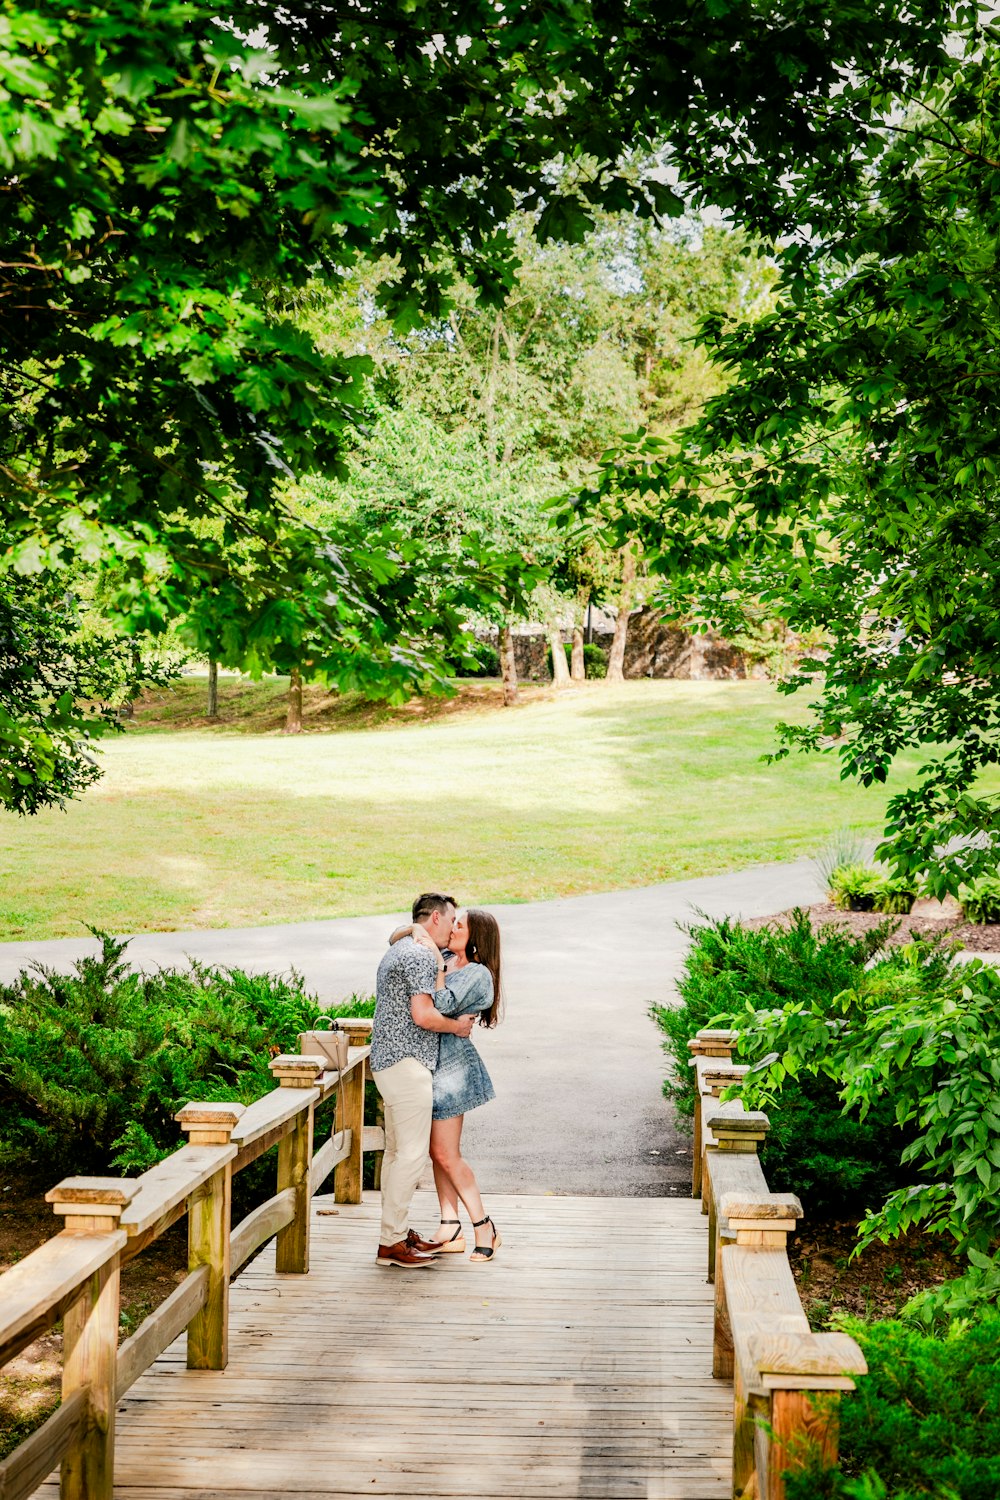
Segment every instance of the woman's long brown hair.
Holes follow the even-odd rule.
[[[480,1024],[489,1027],[495,1027],[502,1013],[500,932],[496,920],[489,912],[470,908],[467,913],[469,933],[466,949],[466,958],[484,965],[490,973],[493,981],[494,995],[491,1007],[480,1015]]]

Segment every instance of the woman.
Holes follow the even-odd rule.
[[[469,1213],[475,1230],[475,1247],[469,1260],[481,1264],[493,1259],[502,1242],[491,1218],[485,1212],[474,1173],[461,1154],[461,1137],[465,1112],[495,1098],[495,1091],[484,1064],[471,1040],[444,1033],[440,1040],[439,1062],[433,1077],[433,1114],[430,1151],[441,1213],[440,1227],[434,1238],[443,1253],[463,1253],[466,1247],[458,1212],[459,1198]],[[496,1026],[501,1008],[500,935],[495,918],[485,911],[471,909],[458,911],[449,943],[447,962],[424,927],[418,923],[394,932],[392,942],[406,934],[431,949],[439,961],[434,1000],[435,1008],[450,1016],[478,1013],[482,1026]]]

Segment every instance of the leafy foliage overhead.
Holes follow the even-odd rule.
[[[143,684],[166,681],[174,674],[171,668],[144,655],[133,640],[85,627],[79,599],[65,586],[0,575],[0,805],[24,815],[49,806],[62,806],[96,780],[100,773],[89,744],[119,725],[119,707],[132,698]]]
[[[157,624],[206,581],[227,576],[227,549],[250,533],[272,552],[285,547],[273,489],[284,472],[333,464],[359,370],[349,361],[324,359],[268,294],[372,250],[398,256],[397,313],[433,315],[454,263],[493,298],[510,282],[514,249],[506,224],[514,207],[540,210],[539,234],[578,238],[591,222],[592,205],[672,213],[681,203],[659,174],[642,174],[638,153],[672,135],[685,173],[722,202],[744,181],[743,206],[757,220],[788,217],[774,199],[775,166],[815,156],[846,125],[824,105],[844,63],[881,75],[888,50],[919,68],[932,59],[937,6],[831,6],[825,16],[769,17],[748,6],[681,9],[668,20],[654,3],[605,12],[573,0],[544,5],[444,4],[404,0],[343,8],[302,0],[277,11],[250,1],[228,7],[225,22],[204,4],[155,0],[138,14],[132,0],[108,0],[80,11],[43,1],[5,8],[0,24],[4,87],[0,107],[8,254],[0,282],[3,394],[18,419],[2,453],[5,502],[20,513],[9,564],[26,571],[62,565],[68,555],[115,556],[128,570],[118,605],[136,628]],[[717,161],[712,131],[741,123],[724,164]],[[768,173],[768,192],[747,171],[754,160]],[[221,520],[221,534],[204,535],[205,517]]]
[[[827,201],[825,173],[811,174],[824,213],[813,219],[803,196],[798,234],[780,250],[777,306],[752,326],[726,328],[709,319],[703,332],[731,382],[674,445],[638,438],[609,458],[597,489],[619,529],[636,518],[673,604],[737,631],[760,600],[802,635],[824,630],[827,650],[787,684],[820,686],[811,723],[782,729],[784,748],[834,749],[845,776],[881,783],[902,747],[923,746],[928,759],[915,785],[891,798],[882,856],[903,873],[925,870],[935,895],[995,866],[1000,845],[1000,806],[976,787],[983,769],[1000,761],[998,434],[995,351],[1000,337],[997,254],[1000,243],[1000,32],[964,12],[929,81],[912,80],[893,94],[865,75],[828,106],[857,124],[859,163],[848,192]]]
[[[208,598],[225,624],[225,654],[234,665],[286,659],[307,640],[317,669],[376,693],[408,691],[434,667],[425,636],[408,652],[393,649],[413,628],[379,593],[383,571],[399,569],[397,537],[370,539],[329,535],[283,508],[280,489],[290,476],[337,471],[344,432],[352,423],[364,362],[325,355],[294,318],[295,293],[317,274],[334,277],[359,257],[390,255],[399,266],[384,295],[401,326],[442,310],[456,272],[496,303],[511,283],[517,248],[506,224],[516,209],[535,215],[539,237],[579,240],[600,210],[671,216],[682,209],[677,177],[697,196],[740,210],[752,227],[777,230],[835,199],[863,172],[853,115],[830,97],[855,75],[883,95],[933,68],[946,9],[934,0],[769,8],[752,2],[664,7],[656,0],[598,7],[586,1],[376,0],[348,5],[298,0],[280,8],[239,0],[218,11],[198,0],[101,0],[75,8],[54,0],[0,4],[0,182],[4,251],[0,272],[0,521],[8,534],[3,569],[34,577],[84,565],[115,570],[107,608],[123,629],[156,631],[192,612],[196,643],[207,650],[221,633],[206,622]]]

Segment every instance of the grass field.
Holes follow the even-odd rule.
[[[124,932],[251,925],[397,910],[424,887],[449,889],[466,901],[509,902],[647,884],[810,854],[845,822],[876,831],[887,793],[840,783],[834,757],[795,758],[769,768],[759,758],[773,743],[774,721],[805,710],[764,683],[632,682],[615,689],[593,682],[560,697],[540,688],[516,710],[498,709],[496,685],[477,684],[452,705],[378,710],[312,695],[306,723],[324,731],[286,739],[274,731],[281,722],[280,685],[223,684],[223,726],[176,729],[197,723],[205,684],[187,680],[176,693],[145,706],[127,735],[106,744],[104,779],[67,812],[0,821],[0,935],[11,938],[81,935],[85,923]]]

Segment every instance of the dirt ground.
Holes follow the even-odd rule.
[[[854,1259],[850,1258],[856,1243],[856,1227],[853,1221],[803,1221],[798,1234],[789,1238],[789,1259],[802,1302],[812,1328],[818,1332],[827,1327],[832,1314],[842,1312],[868,1319],[895,1318],[904,1304],[917,1293],[960,1275],[963,1263],[953,1257],[949,1240],[913,1232],[887,1245],[874,1245]]]
[[[887,921],[897,923],[889,941],[890,945],[898,945],[911,941],[913,937],[931,938],[956,944],[959,948],[975,953],[1000,953],[1000,924],[977,925],[958,920],[934,920],[904,916],[888,918],[876,913],[842,911],[827,901],[808,908],[814,928],[830,924],[840,927],[855,935],[860,935]],[[745,925],[755,927],[787,922],[792,912],[786,911],[770,917],[749,920]]]

